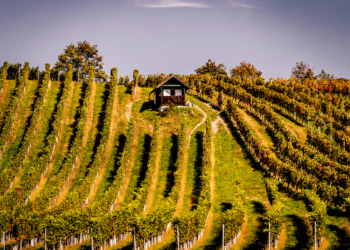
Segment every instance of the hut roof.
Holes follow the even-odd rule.
[[[156,86],[152,91],[151,93],[155,91],[157,89],[161,87],[165,84],[172,79],[175,79],[182,84],[188,89],[192,88],[187,84],[181,80],[177,77],[176,76],[172,76],[170,77],[161,83]]]

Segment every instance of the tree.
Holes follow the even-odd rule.
[[[78,44],[76,45],[72,43],[65,48],[62,54],[58,55],[58,60],[56,63],[54,68],[60,71],[61,70],[68,71],[68,64],[72,64],[73,68],[77,71],[80,71],[80,76],[86,78],[88,74],[90,65],[95,67],[95,74],[98,79],[102,80],[107,79],[106,72],[102,71],[103,67],[103,62],[102,64],[103,57],[98,55],[97,45],[90,45],[88,41],[84,40],[86,41],[76,43]]]
[[[39,67],[34,68],[34,66],[30,71],[28,79],[31,80],[37,80],[38,78],[38,72],[40,75],[39,68]]]
[[[214,77],[216,77],[219,75],[227,75],[226,68],[224,64],[220,64],[216,65],[215,61],[213,61],[210,59],[208,59],[208,62],[203,66],[195,70],[195,71],[197,74],[198,75],[202,75],[209,74]]]
[[[106,71],[98,71],[97,73],[96,71],[95,77],[97,80],[97,81],[101,83],[101,82],[106,83],[108,78],[108,75],[104,72]]]
[[[16,79],[16,81],[19,77],[19,74],[22,64],[18,63],[16,64],[10,64],[8,70],[8,79]]]
[[[260,77],[262,74],[262,72],[256,69],[256,67],[252,64],[244,61],[237,65],[236,66],[236,67],[231,69],[230,72],[231,76],[235,77],[244,78],[253,78]]]
[[[313,71],[314,67],[312,68],[307,64],[301,61],[302,62],[296,63],[296,65],[292,70],[292,76],[293,76],[297,79],[303,80],[308,79],[314,79],[314,73]]]
[[[334,74],[332,74],[326,73],[323,69],[319,75],[317,75],[317,78],[322,79],[334,79]]]

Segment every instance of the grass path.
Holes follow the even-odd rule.
[[[118,85],[115,93],[113,105],[113,108],[111,116],[110,131],[109,130],[110,135],[109,135],[107,143],[103,157],[103,160],[101,164],[100,169],[98,173],[98,177],[94,183],[94,187],[90,193],[88,197],[89,204],[90,204],[94,201],[95,197],[98,192],[98,190],[107,170],[107,167],[109,159],[113,149],[113,144],[118,125],[118,114],[120,109],[118,103],[119,105],[118,95],[119,91],[118,90]]]
[[[207,115],[202,109],[202,108],[197,105],[193,106],[201,113],[203,117],[201,120],[192,130],[188,129],[186,133],[186,142],[184,152],[183,170],[181,180],[181,184],[178,201],[177,202],[175,211],[174,216],[180,216],[183,211],[185,203],[184,201],[186,192],[187,180],[188,176],[187,176],[189,156],[189,152],[191,143],[191,139],[194,134],[201,125],[206,121]],[[175,240],[173,228],[169,230],[169,231],[165,233],[164,237],[161,243],[151,247],[150,250],[157,249],[168,250],[172,249],[176,245]]]
[[[134,170],[134,167],[137,155],[137,150],[139,146],[140,129],[138,122],[135,122],[135,126],[134,135],[130,157],[123,182],[120,191],[119,196],[118,194],[116,205],[112,208],[115,210],[120,208],[127,197],[130,183],[131,182]],[[133,105],[141,99],[142,91],[142,90],[139,86],[137,89],[136,97],[132,96],[128,102],[124,107],[124,109],[122,113],[123,115],[123,119],[127,119],[126,120],[128,123],[132,116],[133,118]],[[126,89],[124,86],[123,90],[126,91]],[[127,94],[124,94],[124,99],[126,95]],[[135,120],[138,117],[134,117]]]
[[[130,181],[132,176],[134,164],[135,163],[136,151],[138,147],[138,141],[140,130],[140,128],[136,121],[135,125],[134,136],[132,146],[132,151],[130,155],[130,159],[125,173],[125,177],[121,186],[119,196],[117,197],[117,201],[115,206],[113,207],[114,209],[115,210],[120,208],[126,196]],[[131,99],[130,102],[126,105],[125,106],[123,114],[124,114],[127,121],[129,121],[132,115],[132,107],[134,103]],[[130,109],[126,108],[126,106],[130,105],[131,103]]]
[[[293,135],[298,138],[304,141],[306,141],[307,137],[307,128],[302,126],[298,125],[294,122],[278,112],[275,112],[276,115],[279,116],[280,120],[292,134]]]
[[[162,133],[159,133],[158,141],[158,145],[156,161],[156,166],[154,170],[151,187],[147,198],[146,204],[146,208],[144,212],[142,213],[146,214],[149,212],[152,207],[153,203],[155,199],[156,191],[158,180],[160,168],[161,152],[163,151],[161,151],[163,144],[162,145],[163,139],[162,141],[163,135]]]
[[[240,108],[238,108],[239,111],[245,121],[249,124],[261,141],[262,145],[263,145],[269,148],[274,155],[276,156],[276,154],[274,152],[275,148],[273,143],[271,139],[267,134],[265,125],[264,125],[260,123],[251,115],[247,113],[244,109]]]
[[[134,194],[140,186],[145,176],[147,170],[147,166],[149,159],[149,152],[151,147],[151,143],[153,134],[151,131],[144,127],[139,126],[139,134],[138,138],[137,147],[135,151],[134,163],[133,165],[129,183],[127,189],[123,203],[131,202],[134,198]]]
[[[160,168],[159,172],[154,200],[152,206],[154,208],[156,208],[163,197],[167,197],[169,194],[174,184],[174,173],[176,169],[176,165],[178,145],[178,136],[174,134],[165,132],[164,130],[162,138],[162,143],[161,141],[162,146],[160,150],[161,154],[160,164]]]
[[[214,208],[215,207],[211,206],[207,217],[207,222],[204,227],[204,231],[203,236],[200,241],[199,241],[194,245],[194,249],[199,249],[207,243],[205,242],[209,239],[212,232],[214,221]],[[212,140],[211,151],[211,164],[212,162],[211,171],[210,181],[211,201],[213,205],[216,201],[215,184],[215,173],[214,175],[215,167],[215,133],[213,133]],[[218,117],[214,122],[218,119],[220,119],[218,115]],[[213,128],[213,132],[214,132],[214,129]]]
[[[74,170],[70,172],[69,176],[69,180],[67,181],[65,186],[62,190],[60,195],[57,197],[56,201],[56,205],[60,204],[60,202],[64,200],[65,197],[69,191],[72,186],[81,164],[82,159],[89,137],[90,131],[92,127],[93,116],[94,112],[94,103],[96,92],[96,83],[94,82],[92,87],[90,99],[88,109],[88,113],[86,123],[85,122],[84,132],[81,145],[77,156],[77,161],[76,161]]]

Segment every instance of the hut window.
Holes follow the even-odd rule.
[[[175,96],[182,96],[182,89],[175,89]]]
[[[163,92],[163,96],[171,96],[171,90],[169,89],[164,89]]]

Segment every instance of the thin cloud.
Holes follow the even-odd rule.
[[[137,6],[147,8],[170,8],[183,7],[202,8],[208,8],[212,7],[210,5],[193,2],[180,0],[136,0],[135,3]]]
[[[254,9],[262,9],[262,7],[257,6],[253,5],[245,4],[238,1],[234,1],[228,0],[229,5],[233,8],[239,8]]]

